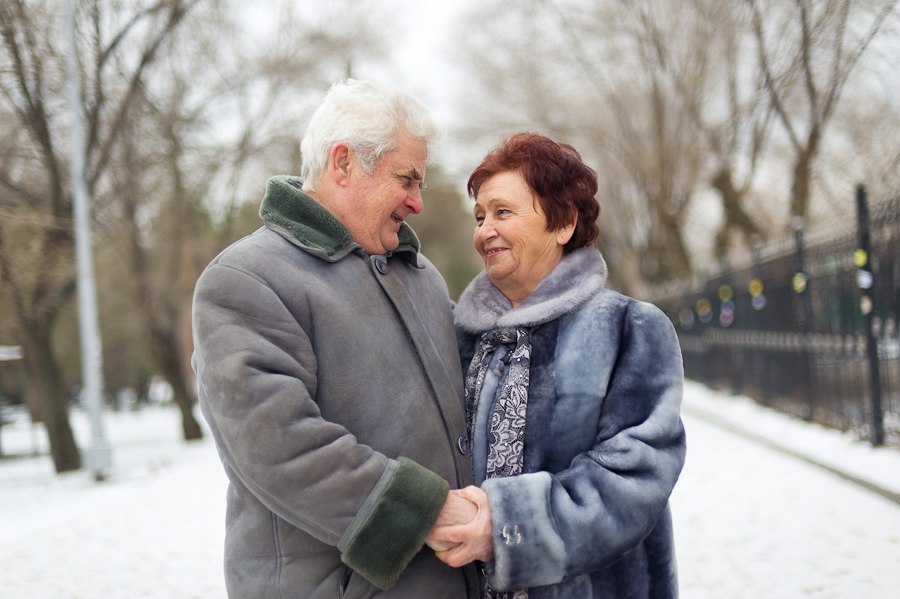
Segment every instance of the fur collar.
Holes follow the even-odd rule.
[[[479,333],[499,327],[514,326],[529,327],[548,322],[576,309],[605,286],[607,274],[607,267],[600,252],[593,248],[580,248],[563,257],[561,261],[522,304],[514,309],[509,300],[496,288],[483,270],[464,290],[455,309],[456,325],[469,333]]]
[[[356,250],[362,251],[361,247],[353,241],[347,228],[313,198],[301,190],[301,180],[297,177],[280,175],[271,177],[267,183],[265,197],[260,208],[260,215],[267,227],[277,232],[306,251],[329,261],[336,262]],[[389,254],[401,255],[412,264],[417,264],[416,256],[420,249],[420,243],[415,233],[407,223],[402,223],[398,234],[401,246]]]

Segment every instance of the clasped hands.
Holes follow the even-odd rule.
[[[493,560],[492,526],[490,509],[486,493],[476,486],[471,486],[458,490],[451,490],[434,527],[425,541],[433,549],[440,560],[452,567],[461,567],[476,560],[485,562]]]

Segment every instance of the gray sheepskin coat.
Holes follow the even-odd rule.
[[[485,480],[485,440],[472,439],[475,478],[488,495],[493,521],[494,561],[485,565],[489,582],[496,591],[528,588],[528,598],[675,598],[678,591],[673,532],[668,500],[685,460],[685,436],[679,413],[683,386],[682,360],[674,328],[660,309],[605,288],[606,268],[600,253],[589,247],[570,252],[523,304],[514,308],[482,272],[462,294],[454,315],[464,372],[470,363],[482,332],[504,326],[528,327],[531,331],[532,347],[522,475]],[[495,375],[486,377],[481,401],[494,401],[506,367],[496,355],[490,367]]]
[[[472,461],[458,449],[465,434],[463,385],[447,287],[438,272],[418,251],[418,239],[405,223],[400,229],[400,248],[385,256],[368,256],[338,221],[301,190],[297,177],[272,177],[260,212],[266,226],[226,249],[205,269],[196,286],[193,311],[194,357],[200,404],[228,476],[225,557],[226,586],[233,598],[354,598],[454,599],[477,596],[479,583],[476,566],[456,570],[442,563],[424,543],[451,488],[471,484]]]

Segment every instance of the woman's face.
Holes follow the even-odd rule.
[[[475,249],[482,257],[487,275],[494,285],[516,306],[523,302],[562,259],[564,246],[571,237],[575,224],[556,231],[548,231],[546,218],[536,195],[518,172],[502,172],[491,177],[481,185],[475,201],[474,214],[476,221],[473,241]]]

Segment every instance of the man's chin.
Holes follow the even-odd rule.
[[[400,243],[398,234],[394,233],[395,234],[387,235],[382,241],[382,242],[387,252],[391,252],[395,250],[399,247]]]

